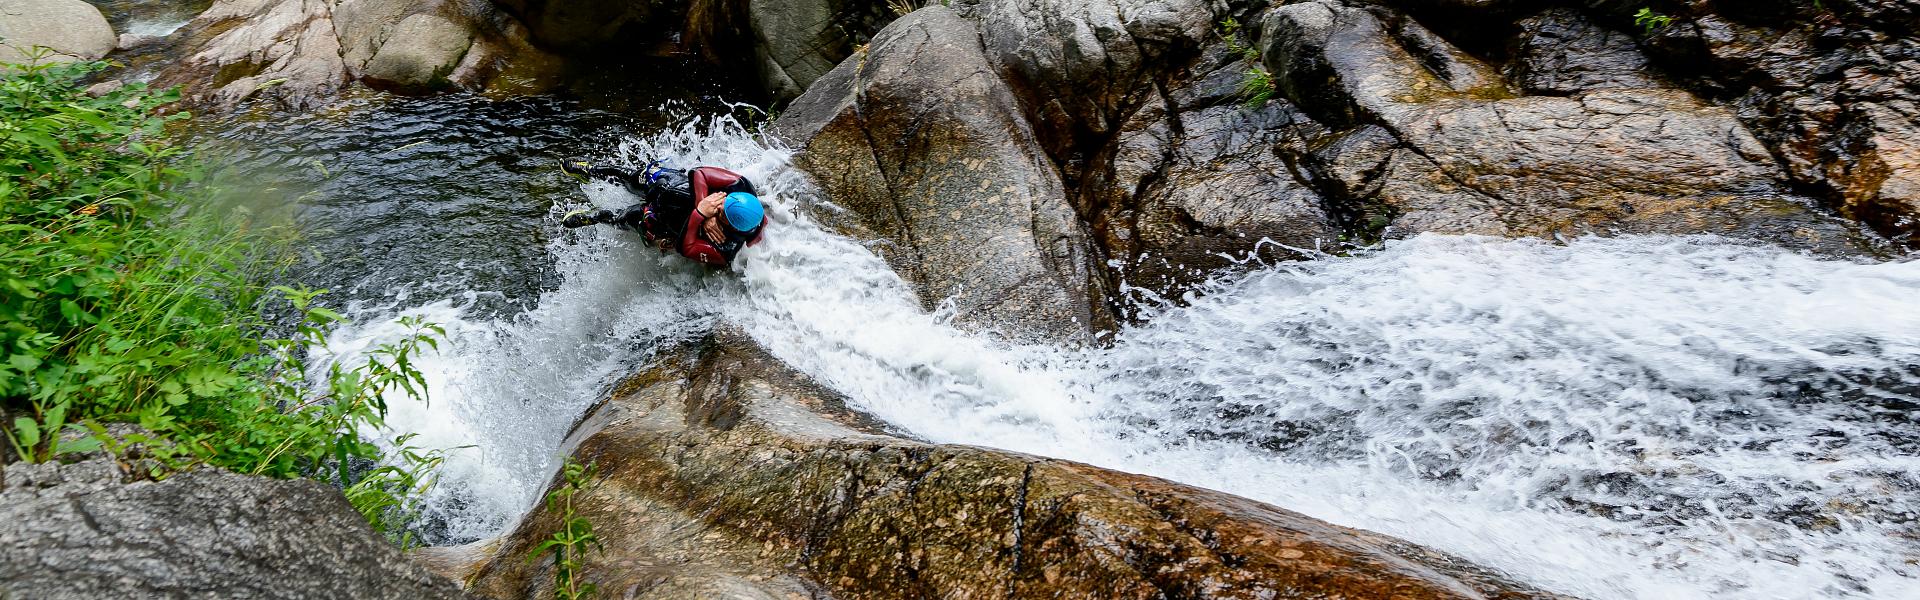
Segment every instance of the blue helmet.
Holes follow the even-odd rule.
[[[750,231],[760,226],[764,218],[764,208],[760,200],[753,194],[742,192],[734,192],[725,197],[723,208],[728,224],[737,231],[745,232]]]

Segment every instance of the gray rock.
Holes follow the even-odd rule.
[[[0,597],[63,599],[122,597],[216,598],[334,598],[401,599],[466,597],[453,582],[428,573],[371,530],[337,490],[313,481],[272,480],[212,470],[192,471],[161,481],[127,481],[116,463],[102,458],[74,464],[9,465],[0,492]]]
[[[1514,82],[1529,94],[1564,95],[1602,89],[1667,87],[1652,73],[1650,61],[1639,49],[1636,39],[1631,35],[1595,25],[1577,12],[1569,9],[1554,9],[1523,20],[1519,24],[1522,30],[1516,55],[1509,69]]]
[[[112,28],[97,8],[81,0],[0,0],[0,63],[18,63],[27,61],[33,47],[42,46],[56,53],[40,60],[63,62],[100,59],[115,48],[116,37]]]
[[[855,47],[866,43],[878,30],[897,16],[884,2],[876,0],[748,0],[749,23],[755,46],[755,54],[764,88],[778,101],[795,98],[844,59],[853,54]]]
[[[367,64],[387,41],[398,25],[417,9],[418,0],[341,0],[332,8],[331,17],[335,31],[340,41],[342,58],[349,72],[356,75],[363,73]]]
[[[473,34],[469,27],[435,14],[423,13],[409,16],[400,22],[366,65],[364,76],[368,80],[404,87],[432,87],[449,85],[447,78],[472,46]]]
[[[1215,22],[1213,11],[1203,0],[957,0],[953,7],[978,23],[989,60],[1021,98],[1031,122],[1054,157],[1065,163],[1078,136],[1106,137],[1118,129],[1151,92],[1156,77],[1181,64],[1199,49]]]
[[[1156,164],[1151,178],[1126,204],[1122,216],[1110,222],[1125,228],[1126,235],[1109,238],[1109,255],[1124,260],[1126,285],[1172,299],[1215,274],[1235,267],[1250,256],[1267,260],[1290,259],[1337,244],[1341,234],[1323,208],[1322,196],[1296,178],[1282,154],[1304,150],[1306,141],[1324,130],[1282,99],[1254,109],[1229,103],[1177,114],[1177,135],[1165,160]],[[1123,138],[1122,149],[1132,142]]]
[[[1783,184],[1785,176],[1761,143],[1727,109],[1706,104],[1681,90],[1601,90],[1568,97],[1504,97],[1485,88],[1461,88],[1457,79],[1435,71],[1431,48],[1415,53],[1371,10],[1324,0],[1277,7],[1263,24],[1264,58],[1285,94],[1339,125],[1377,124],[1404,145],[1388,161],[1377,191],[1367,198],[1343,197],[1339,202],[1383,204],[1397,234],[1432,232],[1520,236],[1604,232],[1624,223],[1665,234],[1719,231],[1708,224],[1774,217],[1777,227],[1739,227],[1741,231],[1770,231],[1768,239],[1795,246],[1806,237],[1791,232],[1816,227],[1834,252],[1843,252],[1850,235],[1845,224],[1811,215]],[[1646,221],[1644,214],[1695,216]],[[1741,208],[1757,201],[1770,210]],[[1357,192],[1349,183],[1333,191]],[[1342,163],[1329,155],[1326,166]]]
[[[1100,297],[1088,268],[1090,251],[1067,202],[1059,176],[1020,114],[1016,101],[986,59],[975,26],[944,7],[928,7],[896,21],[878,34],[865,53],[842,63],[794,102],[772,129],[799,150],[795,161],[821,185],[833,202],[857,215],[866,233],[893,242],[879,251],[919,292],[928,308],[953,297],[959,323],[1019,337],[1038,336],[1056,340],[1082,339],[1103,315],[1095,299]]]
[[[600,474],[573,503],[605,544],[605,551],[585,555],[578,575],[610,595],[634,599],[736,598],[1556,598],[1448,556],[1389,537],[1332,525],[1261,503],[1144,476],[985,448],[927,444],[888,435],[870,418],[848,409],[845,400],[787,368],[738,331],[724,326],[706,339],[665,351],[652,364],[625,380],[573,433],[575,460],[597,464]],[[475,592],[501,597],[551,597],[552,560],[528,561],[530,551],[560,527],[555,511],[540,506],[504,537],[479,547],[494,549],[475,566],[448,565],[448,571],[473,573]]]
[[[188,98],[208,104],[227,107],[264,93],[300,107],[314,104],[337,93],[350,80],[333,22],[330,3],[299,0],[219,0],[182,29],[186,56],[162,69],[155,79],[156,87],[182,85]]]

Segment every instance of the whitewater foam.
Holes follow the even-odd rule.
[[[733,275],[715,275],[642,246],[635,235],[603,228],[560,234],[548,245],[565,281],[525,314],[495,321],[467,317],[471,295],[403,310],[450,326],[451,345],[422,363],[431,375],[432,403],[394,407],[391,430],[422,433],[414,443],[454,449],[430,515],[454,540],[491,536],[536,500],[566,429],[612,382],[664,341],[693,336],[719,318],[739,324],[777,356],[848,396],[853,405],[931,441],[978,444],[1077,460],[1233,492],[1346,525],[1381,531],[1442,549],[1552,589],[1592,598],[1920,597],[1916,388],[1920,388],[1920,262],[1865,264],[1825,260],[1709,237],[1588,238],[1559,243],[1425,235],[1353,257],[1271,266],[1212,284],[1189,307],[1162,307],[1102,350],[1023,346],[962,332],[920,306],[908,287],[860,242],[825,231],[793,206],[814,199],[781,150],[722,117],[624,143],[614,154],[630,164],[661,157],[676,165],[723,164],[754,179],[769,204],[769,242],[743,252]],[[359,322],[334,336],[341,352],[392,337],[392,309],[360,306]],[[614,186],[586,185],[592,203],[617,207],[633,200]]]

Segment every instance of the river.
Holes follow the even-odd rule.
[[[334,334],[332,349],[348,356],[399,333],[394,317],[419,315],[449,328],[448,344],[421,362],[430,376],[430,402],[396,404],[384,437],[417,432],[414,443],[451,453],[421,527],[434,541],[461,542],[497,534],[539,497],[568,426],[614,382],[664,343],[697,335],[720,320],[738,324],[785,361],[848,396],[852,404],[917,437],[1056,456],[1225,490],[1349,526],[1380,531],[1448,551],[1544,587],[1589,598],[1916,598],[1920,587],[1920,262],[1847,263],[1710,237],[1585,238],[1562,242],[1422,235],[1347,257],[1262,266],[1211,283],[1186,307],[1146,307],[1152,318],[1095,349],[1013,345],[953,328],[941,311],[923,311],[908,289],[863,243],[821,229],[798,207],[818,200],[783,148],[760,139],[735,120],[751,113],[698,94],[640,118],[549,99],[497,101],[461,96],[406,101],[369,94],[313,115],[232,121],[212,137],[236,158],[221,180],[251,210],[287,214],[303,225],[311,254],[294,275],[325,287],[355,321]],[[714,274],[644,247],[634,235],[603,228],[567,232],[556,224],[562,210],[633,201],[610,184],[575,185],[552,162],[575,153],[611,161],[725,165],[754,179],[771,205],[769,242],[746,252],[733,273]]]

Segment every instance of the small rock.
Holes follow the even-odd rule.
[[[152,44],[160,41],[165,38],[160,36],[146,35],[131,33],[120,34],[115,45],[115,49],[123,51],[132,49]]]
[[[121,80],[115,79],[97,83],[90,86],[83,92],[91,97],[101,97],[118,89],[126,85]]]

